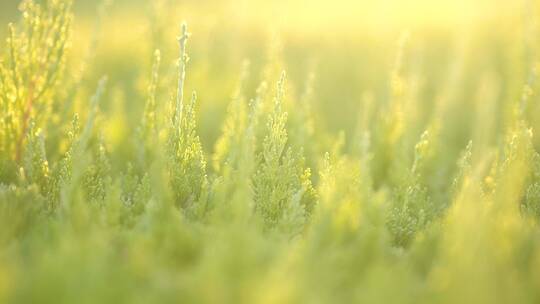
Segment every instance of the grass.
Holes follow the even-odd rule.
[[[491,12],[483,12],[481,1],[470,6],[473,23],[450,14],[440,24],[430,17],[404,31],[389,20],[383,28],[372,29],[377,20],[351,21],[346,13],[333,25],[320,21],[327,6],[321,1],[291,21],[291,11],[282,14],[273,34],[265,33],[269,15],[287,4],[245,4],[230,11],[229,2],[176,4],[172,1],[99,3],[95,19],[88,11],[89,3],[66,0],[22,1],[19,21],[6,25],[0,60],[0,303],[279,303],[539,303],[540,231],[540,141],[536,135],[539,126],[536,2],[530,1],[530,15],[524,17],[511,5],[499,4]],[[522,22],[496,24],[492,16],[506,16]],[[190,22],[178,27],[177,7]],[[254,8],[261,8],[260,20],[253,20]],[[360,4],[343,2],[356,13]],[[141,7],[149,12],[139,19]],[[423,2],[425,11],[436,9]],[[216,15],[207,13],[214,4]],[[309,30],[320,26],[328,31]]]

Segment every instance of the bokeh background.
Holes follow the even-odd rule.
[[[537,47],[537,7],[533,1],[476,0],[445,1],[413,0],[356,1],[350,0],[322,1],[294,0],[283,1],[235,0],[211,1],[145,0],[75,1],[74,33],[70,56],[75,63],[91,53],[92,60],[87,78],[89,86],[104,73],[110,77],[113,88],[109,93],[118,95],[105,105],[103,110],[111,115],[112,140],[129,139],[126,121],[138,119],[142,110],[145,88],[149,77],[153,50],[162,50],[164,69],[170,69],[169,78],[173,81],[177,46],[176,39],[181,21],[187,22],[193,35],[189,43],[190,64],[188,70],[187,91],[197,90],[200,102],[199,128],[204,147],[211,147],[218,136],[225,109],[237,81],[244,59],[251,62],[249,87],[253,90],[264,77],[266,63],[277,57],[280,61],[280,69],[286,69],[291,86],[290,92],[301,91],[310,74],[316,75],[312,105],[320,129],[333,132],[354,130],[363,100],[369,99],[379,104],[388,102],[397,53],[403,52],[401,68],[419,101],[416,106],[428,109],[420,111],[418,126],[422,126],[439,98],[446,98],[455,110],[450,113],[465,117],[476,103],[492,99],[495,105],[520,97],[522,85],[529,76]],[[18,21],[17,0],[3,0],[0,4],[0,20],[2,24]],[[462,146],[468,128],[466,116],[462,124],[456,125],[456,141]],[[501,107],[494,106],[493,115],[498,118],[503,115]],[[162,101],[166,103],[172,87],[163,91]],[[400,39],[403,35],[408,37],[405,47],[400,47]],[[6,26],[0,29],[0,35],[5,36]]]

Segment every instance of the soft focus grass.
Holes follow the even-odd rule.
[[[534,1],[234,1],[80,1],[50,0],[18,2],[9,0],[0,2],[1,38],[0,83],[0,303],[538,303],[540,299],[540,160],[538,78],[540,2]],[[183,20],[189,25],[189,34],[179,27]]]

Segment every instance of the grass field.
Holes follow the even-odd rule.
[[[540,67],[540,1],[531,0],[385,1],[261,0],[101,0],[2,0],[0,8],[0,303],[536,303],[540,303],[540,107],[538,74]]]

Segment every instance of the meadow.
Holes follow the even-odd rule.
[[[540,107],[538,74],[540,70],[540,2],[535,0],[412,1],[296,0],[154,0],[2,0],[0,7],[0,303],[536,303],[540,303]]]

